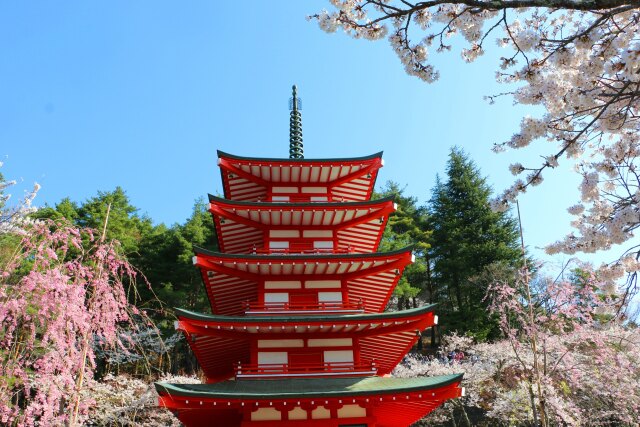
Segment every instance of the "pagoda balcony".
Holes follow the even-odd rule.
[[[234,366],[236,380],[237,379],[278,378],[289,378],[302,377],[307,378],[314,377],[335,377],[372,376],[377,374],[377,369],[375,361],[365,364],[356,364],[352,362],[327,362],[319,364],[297,364],[293,366],[286,364],[243,364],[239,362]]]
[[[389,216],[396,210],[397,206],[390,197],[373,201],[338,203],[315,200],[304,202],[298,200],[290,201],[275,200],[266,203],[235,201],[209,195],[209,210],[214,216],[219,244],[222,252],[239,254],[256,253],[256,248],[274,248],[273,243],[279,248],[287,247],[294,248],[296,252],[317,248],[324,249],[335,247],[343,249],[351,248],[352,252],[363,253],[376,252]],[[287,237],[275,237],[283,230],[288,231]],[[289,240],[288,245],[282,246],[284,239]]]
[[[285,302],[244,302],[244,308],[245,314],[254,315],[295,314],[316,315],[333,314],[357,314],[364,313],[365,302],[361,300],[357,303],[345,302],[321,302],[305,304],[297,304]]]
[[[245,363],[292,363],[287,349],[287,358],[281,353],[276,360],[255,360],[255,349],[251,344],[257,340],[316,339],[350,338],[357,339],[358,351],[349,362],[369,361],[376,360],[377,375],[388,375],[417,341],[419,336],[417,332],[437,324],[437,319],[433,312],[435,304],[397,312],[369,313],[350,315],[339,314],[305,315],[258,315],[232,316],[200,314],[176,308],[177,321],[176,328],[185,334],[189,345],[198,356],[203,371],[209,382],[234,377],[234,364],[239,361]],[[324,360],[319,357],[312,360],[302,359],[296,354],[292,366],[299,366],[296,362],[321,364]]]
[[[211,311],[218,315],[241,316],[245,314],[243,301],[261,301],[259,294],[260,282],[271,281],[341,280],[341,286],[336,285],[334,289],[340,287],[345,294],[343,298],[320,298],[316,301],[289,299],[290,303],[315,303],[328,300],[358,302],[361,298],[365,303],[365,312],[383,312],[404,269],[414,259],[409,247],[395,252],[315,255],[302,254],[292,255],[274,253],[270,255],[244,254],[226,254],[197,249],[193,261],[201,270],[210,301],[216,302]],[[266,301],[288,302],[285,300],[266,299]]]

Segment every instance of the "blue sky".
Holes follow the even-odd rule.
[[[513,180],[507,168],[512,161],[536,165],[548,142],[526,152],[495,154],[490,151],[492,144],[507,139],[517,128],[522,116],[533,112],[504,99],[491,107],[482,97],[507,90],[493,81],[498,58],[506,53],[494,46],[475,64],[464,64],[457,49],[445,54],[431,54],[442,78],[432,86],[406,75],[386,41],[372,42],[351,39],[341,33],[326,35],[304,17],[329,6],[326,1],[232,2],[191,1],[184,3],[157,0],[133,1],[0,2],[0,155],[5,164],[1,171],[7,177],[21,180],[19,192],[37,182],[43,186],[36,202],[53,204],[66,196],[79,201],[122,185],[133,203],[157,222],[174,223],[189,217],[195,198],[221,192],[215,149],[240,155],[287,157],[290,85],[297,83],[303,102],[303,129],[306,158],[361,156],[384,150],[385,165],[377,183],[393,180],[406,186],[406,193],[427,201],[437,173],[443,174],[449,149],[456,144],[468,152],[496,190],[503,190]],[[577,198],[577,178],[570,171],[572,165],[562,164],[555,173],[521,200],[526,243],[541,257],[540,248],[568,231],[570,218],[565,209]]]

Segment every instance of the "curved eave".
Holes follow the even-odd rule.
[[[241,317],[206,315],[178,309],[177,313],[179,320],[175,326],[184,333],[190,346],[194,352],[209,382],[229,378],[233,375],[233,363],[250,363],[251,343],[258,339],[282,339],[324,336],[330,338],[357,338],[360,358],[360,363],[376,363],[378,375],[385,375],[391,372],[418,339],[418,332],[436,324],[436,318],[433,312],[434,305],[400,312],[352,315],[294,316],[287,317],[281,316],[268,317],[252,316]]]
[[[361,254],[333,254],[311,255],[270,255],[248,254],[228,254],[217,252],[194,246],[194,254],[201,255],[219,260],[233,260],[250,262],[267,261],[290,261],[294,262],[299,261],[315,262],[320,261],[330,261],[334,260],[341,261],[354,261],[354,262],[388,257],[389,258],[400,255],[411,253],[415,246],[411,245],[401,249],[387,252],[381,252]]]
[[[286,208],[290,209],[305,208],[309,207],[317,209],[350,209],[360,207],[368,207],[381,206],[389,202],[394,202],[394,196],[387,197],[373,200],[350,202],[309,202],[303,203],[281,202],[265,202],[243,201],[236,201],[208,194],[209,202],[219,204],[223,206],[234,207],[254,207],[258,209],[277,209]]]
[[[265,235],[275,230],[298,230],[298,237],[304,237],[303,232],[308,233],[318,230],[331,232],[336,241],[336,249],[350,252],[361,253],[376,252],[389,216],[397,209],[392,197],[372,201],[335,203],[307,203],[237,202],[209,195],[209,210],[214,216],[220,251],[226,253],[250,253],[265,246]]]
[[[242,326],[246,324],[275,324],[298,323],[312,324],[343,323],[366,323],[375,321],[396,320],[400,319],[404,320],[408,320],[420,317],[428,313],[433,312],[437,304],[431,304],[422,307],[394,312],[341,315],[325,315],[320,318],[316,316],[241,316],[243,317],[229,316],[211,315],[194,312],[185,309],[175,308],[175,312],[179,318],[214,324],[235,325]]]
[[[218,158],[224,158],[232,160],[247,162],[252,162],[260,164],[265,163],[280,163],[284,164],[288,163],[301,164],[307,163],[311,164],[318,163],[338,162],[345,163],[353,163],[381,158],[383,154],[383,150],[371,155],[359,157],[341,158],[333,158],[311,159],[305,158],[301,159],[279,158],[267,158],[247,157],[230,154],[217,149]]]
[[[345,159],[271,159],[247,158],[219,153],[218,164],[220,168],[225,197],[232,200],[255,201],[263,201],[268,199],[275,187],[297,187],[299,192],[306,193],[305,197],[318,196],[322,193],[334,201],[361,201],[370,199],[377,177],[379,168],[383,166],[382,153],[366,157]],[[291,194],[290,189],[281,190]],[[310,190],[309,187],[318,187]]]
[[[243,303],[248,302],[258,302],[258,293],[259,283],[266,280],[288,281],[332,280],[338,285],[334,286],[347,291],[349,302],[356,304],[362,303],[366,312],[381,312],[386,305],[406,266],[415,259],[409,248],[391,253],[324,255],[232,255],[205,251],[197,252],[193,262],[200,268],[213,313],[221,315],[239,315],[243,313]]]
[[[312,410],[320,406],[327,408],[340,408],[344,405],[357,405],[367,409],[367,418],[339,419],[350,425],[368,425],[373,422],[380,427],[408,427],[428,414],[447,400],[463,396],[463,389],[459,386],[463,375],[452,375],[428,378],[417,378],[409,380],[396,378],[368,378],[359,380],[354,384],[340,380],[325,379],[321,381],[299,380],[238,381],[231,381],[210,386],[192,385],[155,384],[159,395],[159,405],[173,410],[186,426],[210,425],[211,419],[230,427],[244,426],[242,414],[247,414],[247,405],[253,410],[261,408],[272,408],[285,413],[295,407]],[[331,420],[308,420],[307,425],[318,425]],[[268,425],[282,425],[278,420]],[[303,426],[306,421],[299,421]]]
[[[156,389],[161,396],[177,396],[195,398],[237,399],[249,400],[333,397],[375,396],[423,392],[450,386],[456,386],[463,380],[463,374],[455,374],[431,377],[421,377],[404,379],[384,377],[346,378],[306,379],[293,379],[261,381],[257,380],[228,381],[211,384],[181,384],[155,383]]]

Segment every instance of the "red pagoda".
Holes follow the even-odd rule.
[[[312,427],[402,427],[414,423],[448,399],[461,396],[461,375],[394,379],[388,375],[417,341],[421,331],[437,323],[433,305],[398,312],[383,312],[405,267],[414,260],[410,248],[387,253],[376,252],[389,215],[396,209],[392,199],[370,200],[377,173],[382,164],[381,152],[364,158],[303,159],[300,109],[295,87],[291,103],[290,158],[248,158],[218,152],[225,198],[210,196],[210,210],[214,217],[220,251],[195,250],[194,264],[201,270],[213,315],[178,309],[176,327],[184,333],[207,379],[205,385],[156,383],[160,406],[171,409],[186,426],[251,427],[299,426]]]

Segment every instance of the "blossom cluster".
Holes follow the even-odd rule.
[[[158,395],[153,385],[149,381],[132,377],[128,375],[117,375],[109,374],[99,381],[91,380],[83,391],[83,398],[95,402],[88,410],[84,424],[88,426],[131,426],[178,427],[182,425],[177,418],[167,409],[158,407]],[[193,384],[200,383],[200,380],[194,377],[165,375],[159,381],[177,384]]]
[[[131,327],[133,318],[144,319],[144,315],[129,305],[123,282],[134,283],[135,270],[120,256],[116,242],[106,243],[96,237],[91,230],[81,230],[63,223],[40,221],[29,226],[14,238],[15,246],[0,268],[0,409],[0,424],[21,426],[42,425],[75,425],[81,422],[92,402],[80,397],[85,380],[92,379],[95,366],[94,340],[97,336],[104,346],[123,346],[119,341],[123,328]]]
[[[314,15],[323,30],[332,32],[341,28],[354,37],[377,39],[387,33],[391,45],[408,73],[428,82],[436,81],[439,73],[429,62],[430,50],[442,51],[452,49],[449,38],[460,35],[466,45],[459,52],[465,61],[472,62],[485,52],[484,45],[493,38],[507,52],[497,63],[497,80],[510,86],[508,93],[516,103],[543,107],[544,112],[540,117],[523,119],[519,130],[508,141],[494,145],[494,151],[522,149],[537,141],[546,141],[549,152],[540,164],[526,167],[518,163],[509,168],[514,175],[524,174],[492,202],[493,209],[504,210],[531,186],[540,184],[545,174],[563,162],[577,162],[583,179],[580,185],[580,198],[569,211],[577,217],[572,223],[576,231],[546,248],[549,253],[593,252],[626,243],[631,253],[640,256],[634,232],[640,221],[638,206],[640,182],[637,174],[640,142],[640,98],[637,93],[640,75],[640,9],[636,3],[622,1],[600,5],[598,1],[590,3],[590,11],[580,2],[556,3],[552,10],[542,4],[504,1],[494,2],[433,2],[413,3],[402,1],[331,0],[335,10]],[[626,273],[636,273],[635,265],[618,263]]]
[[[40,188],[39,184],[35,183],[33,189],[26,194],[23,199],[19,200],[15,205],[9,207],[9,202],[12,194],[5,192],[17,184],[17,180],[5,180],[0,173],[0,233],[9,233],[20,232],[26,226],[33,222],[29,219],[29,214],[33,213],[35,209],[32,204]],[[4,165],[0,162],[0,168]]]
[[[496,315],[505,338],[491,343],[474,343],[471,338],[454,334],[444,337],[440,350],[441,356],[433,359],[409,354],[392,374],[399,377],[427,376],[464,373],[463,384],[467,393],[459,402],[449,401],[418,425],[442,425],[462,409],[471,414],[481,414],[482,425],[561,425],[574,426],[635,425],[640,408],[640,366],[637,362],[637,355],[640,350],[640,329],[623,324],[612,316],[618,292],[586,265],[579,265],[580,275],[570,280],[553,280],[537,277],[537,283],[530,283],[525,269],[516,283],[493,283],[488,296],[492,312]],[[447,353],[452,350],[463,352],[464,358],[446,358]],[[541,413],[547,421],[542,424]]]
[[[93,346],[96,356],[103,360],[108,364],[113,365],[118,365],[146,361],[150,359],[165,355],[180,341],[184,339],[184,335],[175,333],[164,339],[157,328],[143,325],[139,325],[135,328],[118,331],[118,346],[109,346],[101,336],[94,336],[94,342]]]
[[[640,350],[640,331],[616,325],[603,328],[588,327],[584,331],[545,336],[544,350],[539,350],[544,359],[542,385],[550,425],[585,426],[618,425],[634,425],[637,421],[637,414],[640,409],[640,369],[634,361],[636,352]],[[449,424],[455,409],[463,408],[468,414],[481,414],[481,425],[533,425],[533,416],[530,384],[527,379],[529,374],[524,366],[532,366],[534,358],[532,348],[522,344],[516,354],[510,339],[494,342],[473,344],[464,351],[465,357],[460,361],[450,361],[443,358],[428,358],[410,353],[393,372],[392,376],[405,377],[464,374],[462,385],[466,390],[465,396],[456,401],[447,401],[417,425],[424,426]]]

